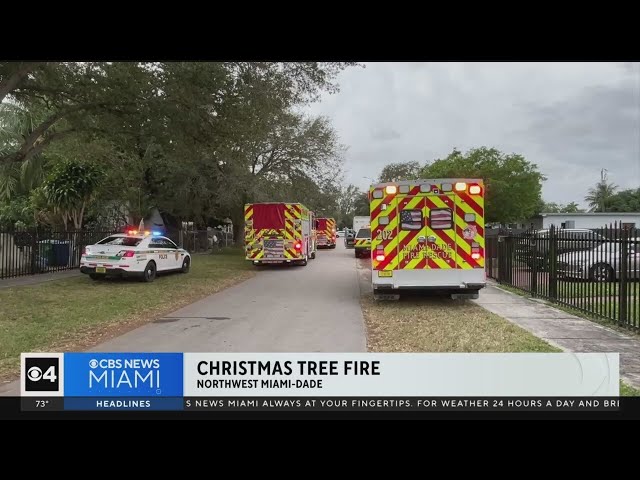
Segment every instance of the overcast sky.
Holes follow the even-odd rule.
[[[326,96],[311,108],[313,113],[329,116],[348,150],[346,156],[346,181],[367,189],[370,182],[365,176],[376,178],[386,163],[416,160],[422,162],[444,157],[455,147],[464,151],[472,147],[486,146],[521,154],[537,165],[548,178],[543,187],[544,200],[565,203],[576,201],[582,205],[588,188],[599,180],[602,168],[608,169],[608,178],[622,188],[640,187],[640,63],[367,63],[365,68],[350,68],[339,76],[341,92]]]

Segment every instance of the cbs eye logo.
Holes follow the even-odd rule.
[[[59,358],[25,358],[25,368],[26,372],[25,379],[25,391],[45,391],[47,392],[58,391],[59,387],[58,376]]]

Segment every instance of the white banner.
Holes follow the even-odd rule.
[[[356,397],[435,396],[615,396],[619,395],[619,353],[370,353],[360,354],[337,353],[184,353],[184,397],[247,396],[324,396]]]

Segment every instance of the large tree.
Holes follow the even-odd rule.
[[[537,166],[518,154],[505,154],[494,148],[481,147],[469,151],[465,154],[455,149],[445,158],[436,160],[427,165],[422,172],[422,178],[480,178],[484,180],[485,188],[485,209],[487,222],[507,223],[525,220],[535,215],[540,206],[542,182],[546,179],[538,170]]]
[[[416,161],[410,162],[388,163],[382,170],[378,179],[379,182],[386,182],[417,179],[419,176],[423,167],[420,163]]]
[[[640,187],[635,189],[631,189],[623,190],[610,197],[607,203],[608,206],[607,211],[614,212],[640,212]]]
[[[232,216],[237,224],[242,221],[242,202],[269,199],[293,188],[300,188],[287,199],[303,198],[310,203],[324,204],[329,197],[335,205],[339,183],[342,148],[332,127],[325,118],[306,118],[297,113],[300,106],[316,100],[322,91],[337,91],[336,74],[351,64],[306,62],[277,63],[273,62],[57,63],[36,64],[0,63],[0,93],[5,100],[4,107],[25,113],[29,120],[27,127],[1,144],[0,161],[13,180],[8,190],[15,189],[16,170],[45,153],[51,168],[66,159],[86,159],[104,166],[104,175],[95,193],[101,205],[126,205],[134,223],[154,206],[187,220]]]

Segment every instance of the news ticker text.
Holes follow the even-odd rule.
[[[23,411],[199,411],[226,411],[230,412],[245,411],[337,411],[357,412],[362,411],[549,411],[617,411],[620,407],[620,397],[483,397],[475,398],[453,397],[259,397],[246,397],[103,397],[21,397],[21,407]]]

